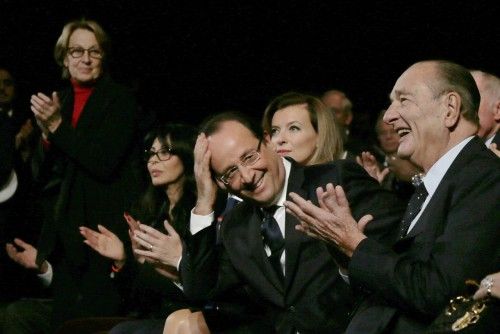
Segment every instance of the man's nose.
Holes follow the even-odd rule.
[[[243,183],[249,184],[253,182],[254,176],[255,174],[251,168],[245,166],[239,165],[238,164],[238,169],[240,173],[241,177]]]
[[[387,109],[384,114],[383,119],[384,122],[388,124],[391,124],[397,119],[398,115],[398,114],[395,107],[391,104]]]

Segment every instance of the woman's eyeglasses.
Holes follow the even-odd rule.
[[[85,52],[88,52],[89,57],[92,58],[97,59],[101,59],[103,55],[102,51],[94,48],[86,49],[79,47],[72,47],[68,49],[68,53],[71,57],[76,59],[80,58],[84,56]]]
[[[169,160],[172,156],[173,155],[172,148],[171,148],[167,146],[163,146],[158,150],[157,151],[151,150],[145,150],[144,155],[144,160],[145,162],[149,162],[152,157],[156,156],[159,161],[165,161]]]

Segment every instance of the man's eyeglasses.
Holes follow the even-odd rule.
[[[171,148],[167,146],[162,146],[158,151],[150,150],[145,150],[144,155],[144,160],[145,162],[149,162],[151,158],[151,157],[156,156],[159,161],[165,161],[169,160],[172,156],[173,155],[172,148]]]
[[[260,158],[260,148],[262,140],[260,140],[256,149],[249,152],[243,157],[241,159],[238,165],[235,165],[227,169],[225,173],[216,178],[225,185],[229,185],[232,181],[240,176],[240,171],[238,166],[246,167],[254,165]]]
[[[99,59],[103,58],[103,53],[101,50],[94,48],[86,49],[79,47],[73,47],[68,49],[68,54],[73,58],[77,59],[83,57],[83,56],[87,51],[90,58]]]

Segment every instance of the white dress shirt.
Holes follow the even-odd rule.
[[[425,175],[422,180],[427,191],[428,195],[422,206],[421,210],[415,217],[412,221],[409,228],[407,234],[411,231],[416,224],[418,220],[428,204],[440,183],[453,162],[465,146],[473,137],[472,136],[465,139],[451,149],[440,158],[434,164]]]
[[[285,182],[284,186],[277,203],[278,208],[273,215],[277,222],[284,238],[285,238],[285,219],[286,213],[284,203],[286,199],[288,180],[290,174],[291,164],[290,162],[283,158],[282,160],[284,165],[285,171]],[[197,233],[207,227],[211,225],[214,220],[215,216],[213,212],[208,215],[197,215],[193,213],[194,208],[191,212],[190,227],[191,234],[193,235]],[[284,273],[285,273],[285,269],[286,251],[283,251],[280,261]],[[268,257],[271,253],[271,250],[266,244],[264,248]]]

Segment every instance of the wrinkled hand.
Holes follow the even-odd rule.
[[[384,179],[390,171],[387,167],[381,170],[379,165],[375,157],[369,152],[361,152],[361,156],[357,156],[356,159],[357,163],[362,166],[369,175],[380,183],[382,183]]]
[[[490,143],[489,149],[499,157],[500,157],[500,149],[498,148],[496,143],[492,143],[491,145]]]
[[[210,169],[210,163],[211,153],[208,148],[208,141],[204,133],[200,133],[197,139],[194,150],[194,173],[196,181],[197,191],[197,200],[194,212],[200,215],[206,215],[213,212],[213,206],[216,200],[217,186],[212,177]]]
[[[149,226],[140,223],[140,231],[136,230],[134,234],[134,240],[140,244],[141,248],[134,248],[134,252],[145,257],[146,261],[154,265],[158,263],[171,267],[176,268],[179,261],[182,255],[182,242],[179,236],[172,226],[165,220],[164,225],[168,233],[167,235]]]
[[[366,224],[374,218],[370,214],[361,218],[357,223],[352,216],[347,199],[341,186],[334,187],[330,182],[326,187],[326,191],[319,187],[317,191],[318,200],[320,207],[314,205],[311,201],[307,201],[298,195],[294,193],[289,194],[291,201],[286,201],[285,206],[287,211],[295,216],[300,222],[296,229],[303,232],[312,237],[337,245],[343,253],[350,257],[360,242],[367,237],[363,233]]]
[[[479,288],[476,292],[473,297],[476,300],[485,298],[487,295],[487,284],[485,284],[487,279],[491,279],[492,281],[490,290],[491,292],[491,296],[495,298],[500,299],[500,272],[495,273],[487,275],[482,281],[480,286]]]
[[[38,124],[44,134],[46,135],[47,131],[52,133],[56,131],[62,121],[60,109],[61,109],[59,98],[56,92],[52,92],[52,98],[51,98],[42,93],[40,93],[31,96],[31,109],[34,114]]]
[[[105,257],[123,264],[126,259],[126,255],[123,243],[116,235],[101,225],[97,225],[98,231],[93,230],[87,227],[81,226],[79,229],[81,234],[84,238],[83,242],[100,254]]]
[[[14,239],[14,244],[10,243],[6,243],[6,251],[9,257],[14,261],[25,268],[32,270],[36,270],[42,273],[46,272],[47,268],[46,260],[40,268],[36,263],[37,252],[36,248],[20,239]]]

